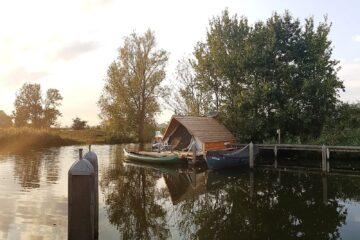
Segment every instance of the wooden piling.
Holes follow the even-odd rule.
[[[254,149],[253,149],[254,147],[252,142],[250,142],[249,147],[249,165],[251,169],[254,167]]]
[[[98,239],[99,231],[99,202],[98,177],[98,158],[95,152],[91,151],[91,145],[89,145],[89,152],[85,154],[84,158],[88,160],[92,165],[94,169],[95,179],[94,183],[95,197],[95,202],[94,221],[94,238],[97,239]]]
[[[274,168],[277,168],[278,166],[278,152],[277,145],[275,145],[274,148],[274,158],[275,156],[274,164]]]
[[[321,148],[322,156],[322,172],[327,172],[327,153],[326,146],[324,145],[322,145],[322,150]]]
[[[79,159],[70,167],[68,174],[68,240],[83,240],[87,239],[94,240],[94,228],[95,192],[95,186],[94,188],[95,176],[94,169],[91,163],[87,160],[82,158],[82,149],[79,149]]]
[[[197,154],[196,147],[196,143],[194,142],[192,146],[192,164],[194,164],[195,166],[196,162],[196,152]]]

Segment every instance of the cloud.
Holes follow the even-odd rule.
[[[338,75],[340,79],[344,81],[345,88],[345,92],[340,93],[341,97],[341,99],[345,101],[356,102],[360,100],[360,62],[355,60],[351,61],[342,61],[340,64],[342,68],[341,69]]]
[[[85,53],[93,51],[97,49],[98,47],[98,43],[94,42],[75,42],[66,46],[59,50],[57,54],[57,58],[65,60],[71,60]]]
[[[358,35],[353,36],[353,41],[358,42],[360,42],[360,34],[356,34]]]
[[[28,71],[26,68],[22,67],[17,67],[7,72],[1,76],[0,77],[0,83],[2,83],[2,85],[13,86],[17,86],[23,82],[30,81],[34,81],[39,80],[44,77],[49,75],[49,73],[44,71]]]

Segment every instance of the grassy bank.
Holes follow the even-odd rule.
[[[63,138],[58,134],[50,130],[37,129],[25,128],[0,128],[0,152],[9,152],[33,148],[49,147],[58,146],[70,145],[80,143],[74,139],[68,138]]]
[[[22,128],[0,128],[0,152],[10,152],[19,151],[36,148],[43,148],[50,147],[71,145],[78,144],[97,144],[106,143],[106,135],[102,130],[98,129],[70,130],[72,129],[44,129]]]
[[[55,129],[51,130],[51,132],[59,136],[60,138],[73,140],[73,141],[85,144],[99,144],[108,143],[108,141],[105,132],[100,129],[91,128],[87,129],[80,130],[64,129]]]

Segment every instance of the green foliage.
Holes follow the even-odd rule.
[[[81,130],[86,128],[87,126],[87,121],[82,120],[78,117],[77,116],[74,120],[73,118],[73,122],[71,128],[74,130]]]
[[[165,68],[168,58],[168,52],[156,49],[156,43],[154,33],[149,30],[139,37],[135,32],[126,38],[122,47],[120,47],[118,59],[111,64],[108,69],[105,85],[99,101],[99,105],[101,109],[101,116],[104,121],[105,128],[117,135],[132,136],[136,136],[140,142],[144,142],[145,125],[154,123],[154,114],[159,111],[158,99],[167,93],[161,84],[165,77]]]
[[[12,118],[5,113],[4,111],[0,110],[0,128],[2,128],[11,127],[13,123],[12,122]]]
[[[211,98],[211,94],[207,90],[203,88],[201,82],[195,75],[194,68],[196,64],[195,60],[190,58],[185,58],[178,62],[176,72],[176,76],[178,91],[167,99],[167,103],[174,111],[177,115],[198,116],[203,116],[207,114],[211,108],[210,109]]]
[[[15,126],[20,127],[27,126],[31,126],[37,128],[46,127],[48,128],[56,124],[57,119],[61,114],[58,108],[61,104],[60,102],[63,98],[62,97],[57,89],[48,89],[45,100],[43,100],[41,93],[41,88],[40,84],[25,83],[21,88],[19,92],[16,96],[15,103],[14,102],[15,110],[13,113],[15,122]]]
[[[212,107],[217,110],[227,126],[242,141],[269,139],[276,135],[276,129],[280,128],[285,136],[292,138],[300,137],[302,141],[318,137],[321,133],[327,118],[335,114],[338,101],[338,91],[344,89],[342,82],[337,78],[338,61],[332,59],[332,49],[331,42],[328,38],[331,25],[326,20],[315,27],[313,18],[306,19],[304,26],[287,12],[283,15],[275,14],[265,22],[259,21],[251,27],[245,17],[230,16],[226,9],[222,15],[211,20],[206,41],[197,44],[194,55],[196,59],[194,69],[202,87],[212,93]]]
[[[342,103],[337,105],[335,113],[328,119],[323,129],[322,133],[318,139],[314,140],[314,143],[320,144],[333,145],[353,145],[357,146],[360,145],[360,107],[359,103],[355,104]]]
[[[62,115],[58,109],[61,105],[60,101],[63,99],[58,89],[48,89],[46,93],[46,99],[44,100],[43,107],[43,126],[49,127],[55,125],[56,123],[57,118]]]

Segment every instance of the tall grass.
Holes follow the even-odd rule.
[[[23,128],[0,128],[0,151],[3,152],[22,150],[34,148],[49,147],[57,146],[70,145],[79,143],[78,141],[71,139],[66,138],[62,138],[59,134],[50,130],[43,129]]]

